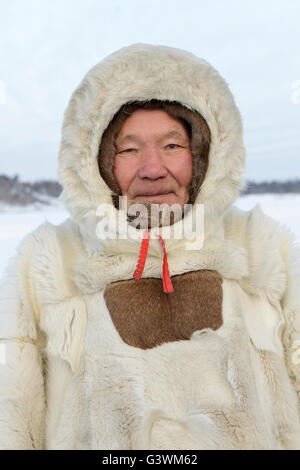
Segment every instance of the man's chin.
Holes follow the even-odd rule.
[[[171,206],[173,204],[179,203],[178,199],[174,193],[169,193],[167,194],[153,195],[147,196],[145,195],[137,196],[133,199],[136,203],[140,203],[159,204],[167,204]]]
[[[156,196],[150,199],[141,197],[127,200],[127,213],[130,223],[137,228],[142,228],[142,229],[172,225],[183,217],[183,207],[173,198],[173,200],[165,198],[163,200]],[[170,211],[168,208],[172,206]]]

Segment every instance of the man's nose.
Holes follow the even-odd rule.
[[[168,172],[164,165],[163,158],[159,150],[155,148],[153,148],[146,151],[142,159],[140,168],[138,173],[140,178],[148,178],[153,180],[167,176]]]

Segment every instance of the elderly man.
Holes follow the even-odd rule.
[[[91,69],[73,94],[64,117],[58,172],[63,188],[61,197],[71,216],[58,227],[46,222],[22,241],[18,254],[9,264],[1,290],[2,335],[5,339],[7,363],[1,366],[0,413],[0,448],[9,449],[299,449],[300,328],[299,265],[292,235],[256,207],[248,212],[237,209],[233,204],[244,184],[244,149],[240,114],[225,82],[211,65],[188,52],[164,46],[136,44],[117,51]],[[164,206],[163,217],[154,220],[148,212]],[[164,217],[174,205],[180,208],[170,220]],[[196,221],[199,207],[204,208],[204,224]],[[148,210],[142,217],[135,211],[137,203]],[[105,232],[103,221],[119,220]],[[193,244],[201,234],[202,246]],[[192,230],[182,230],[187,224]]]

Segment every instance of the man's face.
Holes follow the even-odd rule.
[[[178,121],[169,116],[164,110],[136,110],[124,123],[116,139],[116,145],[117,151],[114,164],[114,175],[123,196],[138,202],[142,201],[159,204],[165,203],[171,205],[176,203],[182,206],[188,201],[188,192],[192,177],[192,158],[189,137],[183,125]]]

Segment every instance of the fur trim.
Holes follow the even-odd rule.
[[[140,109],[153,110],[157,109],[165,111],[168,115],[177,120],[187,127],[187,132],[190,138],[190,147],[193,160],[193,176],[189,191],[189,204],[195,203],[194,202],[206,173],[208,164],[208,156],[211,138],[209,129],[205,121],[201,115],[186,108],[178,103],[174,103],[163,101],[152,100],[143,103],[139,102],[135,102],[124,105],[114,117],[103,134],[99,150],[98,159],[99,171],[104,180],[115,194],[112,198],[115,206],[118,208],[118,197],[121,193],[114,177],[113,170],[116,151],[115,141],[125,121],[135,110]]]

